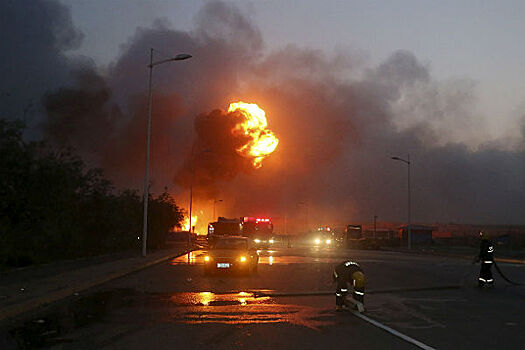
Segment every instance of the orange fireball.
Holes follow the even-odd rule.
[[[242,156],[253,159],[253,166],[260,169],[262,160],[274,151],[277,147],[279,140],[271,130],[267,129],[267,121],[265,111],[256,104],[252,103],[237,102],[230,104],[228,112],[239,112],[244,119],[236,125],[232,130],[232,134],[239,134],[248,136],[249,141],[235,150]]]

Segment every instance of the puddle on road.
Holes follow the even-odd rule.
[[[282,255],[286,253],[274,250],[259,250],[259,265],[283,265],[296,264],[319,263],[337,263],[341,261],[341,259],[332,257],[320,256],[286,255]],[[208,253],[204,250],[197,250],[173,259],[170,263],[172,265],[200,265],[204,264],[204,258]]]
[[[266,304],[273,303],[270,297],[254,297],[253,293],[249,292],[227,293],[222,294],[209,292],[189,292],[187,293],[179,293],[172,296],[169,299],[172,304],[179,306],[217,306],[240,305]]]
[[[322,326],[333,324],[333,312],[304,305],[279,304],[272,297],[254,297],[254,293],[250,292],[227,293],[223,294],[208,292],[199,292],[197,293],[178,293],[171,296],[168,301],[177,306],[172,312],[171,318],[174,322],[190,324],[218,323],[233,324],[289,323],[306,327],[317,330]]]
[[[206,252],[202,250],[196,250],[198,251],[193,251],[186,254],[173,259],[170,263],[172,265],[189,265],[202,264],[204,261],[204,257],[206,254]]]
[[[111,315],[117,310],[128,309],[127,311],[118,311],[130,314],[137,312],[136,307],[140,306],[141,313],[145,311],[158,315],[157,322],[173,322],[193,325],[209,323],[238,324],[287,323],[318,330],[325,325],[334,325],[334,313],[332,309],[326,309],[303,304],[281,303],[270,297],[255,297],[255,293],[264,290],[222,293],[204,292],[187,292],[168,295],[164,294],[144,294],[131,289],[112,289],[73,298],[68,302],[38,313],[31,318],[13,325],[5,330],[9,333],[13,348],[28,349],[54,346],[66,343],[73,343],[77,341],[75,334],[77,329],[104,322],[111,326],[113,322],[122,323],[122,318],[114,322]]]

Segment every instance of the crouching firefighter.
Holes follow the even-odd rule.
[[[479,255],[474,259],[473,263],[479,262],[481,263],[480,272],[478,280],[478,287],[481,288],[486,284],[490,286],[494,285],[494,281],[491,269],[494,263],[494,248],[490,237],[487,233],[481,232],[479,234],[481,239]]]
[[[356,306],[360,313],[364,311],[364,295],[365,279],[363,271],[358,263],[350,261],[344,261],[335,267],[333,274],[333,281],[337,283],[336,292],[336,306],[338,311],[341,311],[345,306],[344,301],[348,292],[349,284],[353,285],[353,298],[356,302]]]

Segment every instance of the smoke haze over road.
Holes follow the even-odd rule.
[[[271,52],[265,50],[264,39],[249,17],[232,4],[211,2],[203,6],[191,31],[180,31],[161,19],[147,28],[138,28],[122,46],[121,53],[109,67],[99,68],[87,58],[66,58],[64,52],[80,44],[82,36],[71,22],[67,8],[54,1],[6,2],[1,3],[2,13],[12,14],[10,21],[0,21],[2,33],[18,33],[20,38],[4,37],[12,55],[2,57],[2,81],[0,90],[21,101],[37,97],[43,108],[41,131],[57,145],[72,145],[92,165],[101,166],[117,185],[141,188],[144,169],[148,53],[151,47],[158,49],[157,60],[179,53],[190,53],[193,59],[156,66],[154,72],[151,166],[153,192],[166,187],[181,200],[186,200],[191,169],[191,148],[195,153],[195,197],[205,207],[216,198],[224,198],[223,214],[234,216],[256,214],[302,218],[307,205],[312,222],[345,222],[369,220],[376,214],[383,220],[403,221],[406,216],[406,164],[390,160],[392,156],[406,157],[409,152],[412,163],[413,220],[423,222],[441,222],[524,224],[525,190],[525,122],[521,125],[522,139],[483,142],[486,129],[483,119],[473,111],[476,99],[474,84],[465,78],[438,82],[432,75],[429,66],[407,51],[397,51],[376,67],[368,67],[350,53],[329,54],[315,49],[290,45]],[[232,120],[224,111],[230,103],[239,100],[256,103],[265,110],[270,127],[280,139],[279,145],[258,170],[234,151],[235,141],[231,134]],[[2,112],[18,118],[24,104],[2,99]]]

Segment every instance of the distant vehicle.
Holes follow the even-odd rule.
[[[335,246],[337,242],[334,233],[330,227],[319,227],[315,233],[310,237],[308,244],[317,247],[331,247]]]
[[[377,248],[377,245],[375,239],[366,238],[363,234],[362,225],[348,224],[346,230],[346,238],[347,248],[358,249],[372,249]]]
[[[242,235],[249,238],[253,241],[253,245],[257,248],[262,249],[267,249],[274,245],[276,240],[273,234],[273,224],[270,217],[241,217]]]
[[[204,258],[205,268],[205,273],[208,274],[218,271],[233,271],[249,273],[258,271],[257,269],[259,258],[256,248],[251,245],[248,238],[240,236],[223,236],[216,239],[214,244]]]
[[[358,225],[351,224],[347,225],[346,234],[347,232],[347,238],[356,240],[357,239],[362,239],[363,237],[362,229],[362,225]]]
[[[219,237],[228,236],[240,236],[242,232],[242,227],[241,223],[239,219],[230,219],[222,217],[219,217],[217,221],[209,223],[208,226],[207,240],[210,245],[213,245],[215,240]]]

